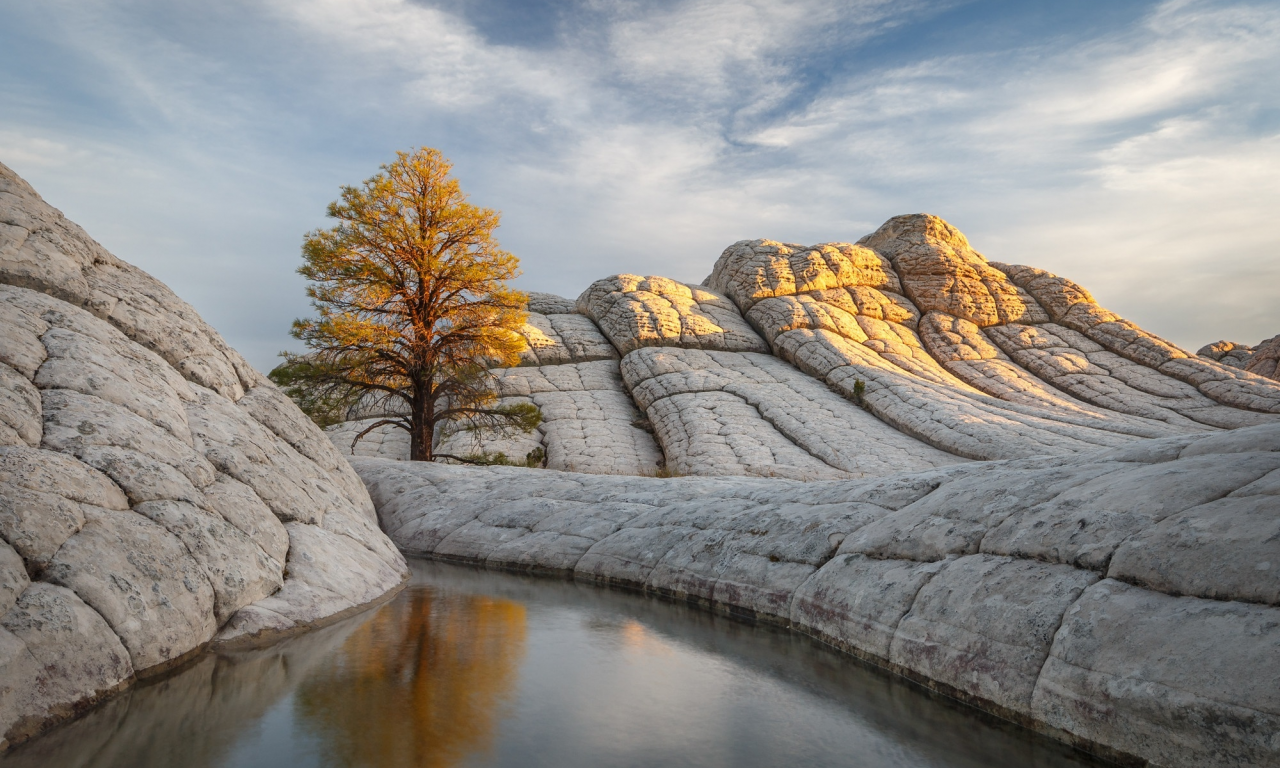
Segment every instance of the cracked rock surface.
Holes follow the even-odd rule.
[[[1098,306],[1088,291],[1070,281],[1034,268],[986,261],[955,228],[933,215],[897,216],[859,242],[804,245],[758,240],[737,242],[723,252],[703,286],[623,273],[596,281],[574,302],[548,294],[530,294],[529,345],[520,368],[497,372],[505,402],[533,403],[543,410],[544,426],[536,435],[469,434],[446,437],[441,447],[454,455],[499,451],[517,462],[540,446],[552,468],[594,473],[777,477],[803,480],[874,476],[963,462],[1091,452],[1174,435],[1206,434],[1280,420],[1280,383],[1270,378],[1280,346],[1272,340],[1253,350],[1222,342],[1191,355]],[[398,458],[407,454],[407,440],[385,427],[355,446],[354,454]],[[363,422],[329,428],[344,455]]]
[[[1280,529],[1280,424],[1269,424],[1213,434],[1176,435],[1089,453],[958,464],[881,478],[806,482],[759,478],[644,478],[354,459],[390,536],[402,551],[634,588],[792,627],[994,712],[1107,754],[1135,756],[1168,766],[1255,766],[1280,764]]]
[[[1218,362],[1224,365],[1274,380],[1280,381],[1280,335],[1263,341],[1254,347],[1227,341],[1220,341],[1206,346],[1197,351],[1197,356]]]
[[[896,217],[857,243],[802,245],[754,239],[727,248],[702,286],[624,274],[597,281],[577,299],[574,329],[591,319],[617,355],[584,361],[560,324],[532,316],[548,341],[519,368],[497,372],[504,397],[538,404],[547,419],[538,439],[550,455],[607,456],[593,464],[552,463],[579,473],[426,465],[355,457],[386,530],[405,552],[629,586],[793,627],[998,714],[1105,754],[1173,766],[1280,765],[1280,499],[1280,385],[1275,380],[1276,340],[1249,349],[1222,341],[1192,355],[1100,307],[1084,287],[1036,268],[989,262],[944,220],[922,214]],[[617,461],[615,443],[634,443],[624,423],[634,417],[667,472],[685,477],[645,478],[644,462]],[[547,319],[569,313],[569,301],[535,294],[529,308]],[[583,439],[612,408],[612,444]]]
[[[0,503],[0,746],[24,739],[146,675],[164,670],[212,644],[246,642],[315,625],[381,597],[408,576],[403,558],[377,526],[371,500],[357,475],[321,431],[163,284],[106,251],[8,168],[0,165]]]
[[[408,574],[401,551],[629,586],[792,627],[1065,741],[1170,766],[1280,765],[1280,391],[1277,338],[1249,348],[1220,341],[1193,355],[1102,308],[1082,286],[1035,268],[987,261],[946,221],[923,214],[896,217],[857,243],[793,244],[751,239],[727,248],[702,286],[624,273],[596,281],[576,300],[531,293],[521,364],[494,372],[502,402],[536,404],[544,418],[535,434],[441,434],[444,453],[502,452],[515,462],[542,448],[548,469],[408,463],[406,434],[382,427],[351,447],[377,402],[324,434],[165,286],[108,253],[0,165],[0,669],[0,736],[14,742],[214,643],[229,647],[324,622],[387,595]]]

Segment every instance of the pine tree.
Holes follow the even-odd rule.
[[[328,205],[328,216],[339,221],[336,227],[308,232],[303,245],[304,265],[297,271],[310,281],[307,292],[319,317],[295,320],[292,333],[311,350],[303,355],[284,354],[286,361],[272,376],[314,411],[360,402],[377,404],[384,416],[357,435],[356,441],[378,426],[392,425],[410,432],[411,460],[468,459],[435,454],[433,439],[441,429],[532,430],[541,418],[534,405],[499,406],[490,368],[515,365],[527,342],[518,332],[526,319],[527,296],[505,284],[519,274],[517,257],[502,250],[492,234],[499,224],[499,212],[470,204],[451,172],[452,164],[437,150],[424,147],[412,153],[397,152],[397,159],[358,187],[343,186],[340,199]]]

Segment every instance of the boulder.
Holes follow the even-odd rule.
[[[1244,368],[1246,372],[1280,382],[1280,334],[1262,342],[1254,348]]]
[[[373,522],[374,508],[363,485],[323,432],[237,354],[187,305],[154,278],[113,256],[45,202],[13,172],[0,164],[0,378],[0,747],[24,740],[141,678],[178,664],[222,635],[242,642],[324,622],[378,599],[408,575],[404,560]],[[301,548],[317,559],[312,542],[335,536],[347,585],[317,594]],[[304,527],[293,538],[283,522]]]

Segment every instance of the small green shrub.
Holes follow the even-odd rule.
[[[511,466],[533,468],[542,468],[546,466],[547,457],[545,450],[541,447],[537,447],[527,453],[523,460],[516,459],[509,457],[503,452],[499,451],[468,454],[459,458],[462,462],[482,466]]]
[[[531,468],[542,468],[546,466],[547,460],[547,455],[545,449],[541,447],[536,447],[527,454],[525,458],[525,466]]]
[[[664,460],[659,462],[654,471],[647,476],[661,478],[666,478],[681,477],[682,475],[673,469]]]

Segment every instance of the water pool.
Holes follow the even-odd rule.
[[[1077,768],[1100,765],[1060,745],[946,700],[785,630],[748,625],[684,605],[590,586],[416,560],[410,586],[378,608],[263,650],[207,655],[181,671],[123,694],[86,715],[0,757],[2,768],[226,767],[663,766],[785,766]]]

